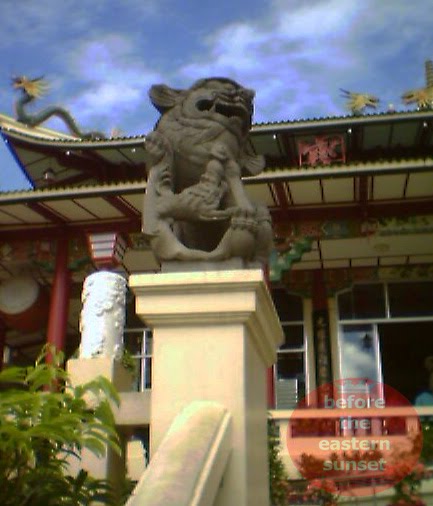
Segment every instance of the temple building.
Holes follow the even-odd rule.
[[[287,338],[280,351],[274,375],[276,407],[290,408],[303,394],[328,381],[342,377],[367,377],[388,383],[412,400],[427,384],[427,374],[423,367],[424,359],[433,352],[431,337],[433,330],[433,113],[427,110],[253,125],[251,140],[253,151],[266,156],[266,169],[260,175],[244,179],[252,200],[267,205],[273,217],[276,245],[269,260],[270,286]],[[72,355],[78,346],[80,295],[83,278],[93,270],[106,267],[127,273],[156,271],[159,267],[140,232],[142,200],[146,185],[146,137],[111,138],[107,140],[85,141],[41,127],[30,128],[5,116],[0,117],[2,137],[35,189],[0,194],[0,307],[3,325],[3,345],[8,362],[30,362],[46,340],[55,343]],[[135,320],[132,308],[127,319],[135,354],[139,347],[141,323]]]
[[[250,199],[268,206],[273,220],[275,245],[268,262],[269,285],[286,337],[268,381],[269,404],[276,418],[283,419],[305,394],[328,382],[349,377],[364,378],[388,384],[412,402],[422,390],[428,388],[428,373],[423,363],[433,352],[433,110],[424,110],[393,112],[257,124],[251,130],[251,149],[266,158],[266,169],[259,175],[243,178]],[[1,356],[9,364],[31,364],[45,342],[53,343],[72,357],[79,345],[80,295],[84,278],[97,269],[108,269],[123,273],[156,272],[160,268],[141,232],[142,201],[146,186],[147,157],[145,136],[84,140],[42,127],[30,127],[0,114],[0,134],[34,189],[0,193],[0,274]],[[151,335],[135,315],[132,294],[128,299],[125,343],[132,354],[141,360],[136,389],[151,389]]]

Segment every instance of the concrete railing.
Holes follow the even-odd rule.
[[[324,439],[341,440],[353,437],[365,440],[385,438],[390,441],[392,448],[399,448],[400,444],[410,441],[409,435],[416,435],[420,429],[419,421],[428,418],[433,418],[433,406],[427,407],[396,407],[353,409],[335,409],[311,408],[291,410],[271,410],[270,417],[275,421],[279,428],[280,444],[280,455],[286,467],[290,478],[295,480],[303,478],[294,462],[301,456],[295,452],[297,448],[302,448],[302,452],[317,455],[317,448],[320,441]],[[384,506],[389,503],[389,498],[393,493],[392,486],[382,492],[377,492],[373,480],[371,484],[371,496],[359,498],[340,498],[339,503],[344,504],[368,504]],[[422,495],[432,501],[427,504],[433,504],[433,481],[428,480],[422,483]],[[369,430],[355,427],[354,420],[369,420]],[[368,486],[357,482],[357,477],[352,474],[353,482],[350,487]],[[341,486],[348,486],[350,483],[344,483],[345,478],[342,478]],[[346,422],[352,420],[351,424]]]
[[[410,434],[416,434],[419,430],[419,419],[426,417],[433,417],[433,406],[416,408],[408,407],[395,407],[355,409],[334,409],[312,408],[289,410],[272,410],[269,415],[277,424],[279,428],[281,450],[280,454],[291,478],[296,478],[300,477],[293,460],[301,455],[289,454],[288,447],[292,448],[296,445],[290,445],[290,438],[302,439],[302,448],[305,453],[309,453],[309,448],[313,449],[318,447],[318,441],[324,438],[345,438],[353,436],[358,437],[362,435],[363,439],[374,439],[381,436],[386,436],[388,440],[395,441],[396,446],[399,439],[406,438]],[[355,419],[369,420],[370,429],[367,433],[364,429],[355,427],[353,423]],[[352,420],[352,425],[348,423],[342,423],[348,420]],[[316,429],[320,427],[322,432],[318,434]]]
[[[127,503],[126,506],[212,506],[214,502],[231,450],[231,416],[225,408],[216,402],[198,401],[192,403],[176,417]]]
[[[125,427],[143,427],[150,424],[150,401],[151,391],[148,389],[142,392],[137,392],[133,391],[129,392],[123,392],[119,393],[120,399],[120,406],[113,406],[113,414],[114,412],[116,426],[121,429]]]

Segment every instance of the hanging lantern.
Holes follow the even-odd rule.
[[[126,241],[122,235],[116,232],[109,232],[107,233],[91,233],[87,235],[89,249],[93,263],[98,269],[103,268],[113,268],[122,264],[124,255],[126,251],[127,247]]]

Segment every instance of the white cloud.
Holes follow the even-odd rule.
[[[2,37],[0,41],[0,47],[29,41],[29,51],[35,43],[44,42],[49,45],[55,35],[62,44],[71,33],[80,35],[97,31],[104,24],[113,24],[130,16],[138,18],[143,17],[143,23],[150,16],[156,15],[164,6],[166,0],[129,0],[125,2],[114,4],[113,0],[64,0],[60,1],[54,0],[22,0],[18,2],[14,0],[1,0],[1,19]]]
[[[304,6],[297,9],[290,5],[275,1],[267,19],[228,25],[212,35],[206,42],[210,52],[198,61],[186,65],[181,70],[182,74],[195,79],[207,74],[228,75],[257,90],[256,117],[258,121],[299,117],[306,110],[315,110],[317,114],[336,113],[336,105],[332,98],[323,93],[323,77],[327,74],[332,75],[333,69],[350,68],[351,61],[350,56],[334,40],[339,37],[343,39],[360,10],[351,3],[338,0],[327,0],[318,3],[314,6]]]
[[[345,342],[342,351],[342,376],[346,378],[369,378],[376,381],[381,379],[377,377],[378,372],[374,353],[371,349],[370,351],[362,350],[359,344],[351,342]]]
[[[306,3],[297,9],[289,8],[284,8],[282,2],[275,3],[273,8],[277,8],[280,13],[278,17],[278,32],[294,39],[301,39],[309,43],[316,40],[326,39],[327,41],[349,31],[359,14],[368,8],[369,2],[350,2],[338,0],[327,0],[314,3],[310,2]]]
[[[268,121],[345,114],[344,99],[340,98],[339,87],[353,91],[377,94],[383,98],[383,109],[392,100],[401,108],[400,96],[405,89],[423,84],[423,71],[422,64],[425,58],[431,57],[431,18],[428,0],[415,0],[410,3],[399,0],[388,2],[333,0],[317,0],[302,3],[284,0],[273,0],[265,18],[226,25],[205,39],[206,51],[180,69],[181,75],[189,80],[208,75],[227,75],[257,90],[256,109],[256,121]],[[414,85],[408,84],[411,77]],[[423,47],[427,53],[423,56]]]
[[[127,125],[129,132],[135,125],[130,124],[129,118],[135,116],[135,123],[140,122],[138,113],[148,101],[147,93],[150,86],[157,81],[161,81],[160,74],[146,67],[142,61],[138,59],[133,43],[128,37],[117,34],[108,34],[104,37],[83,42],[74,53],[70,61],[71,69],[77,80],[81,83],[80,91],[73,96],[69,102],[71,108],[82,123],[94,127],[109,126],[109,128],[118,127],[124,129]],[[150,128],[153,123],[149,116],[141,120],[141,132],[145,131]]]

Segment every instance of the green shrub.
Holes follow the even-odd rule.
[[[10,367],[0,372],[0,505],[5,506],[25,506],[90,505],[94,500],[107,504],[115,504],[115,497],[107,481],[94,479],[82,470],[77,476],[68,475],[70,459],[79,458],[82,450],[86,448],[98,456],[104,456],[107,445],[120,453],[119,440],[115,427],[110,401],[119,402],[118,396],[110,382],[103,376],[83,385],[72,386],[67,373],[62,367],[63,355],[47,348],[33,367]],[[44,361],[49,354],[50,364]]]
[[[284,464],[281,459],[279,453],[279,447],[280,443],[279,436],[279,430],[277,425],[274,420],[268,418],[268,448],[269,470],[270,499],[272,506],[283,506],[287,504],[288,482],[288,476]]]

